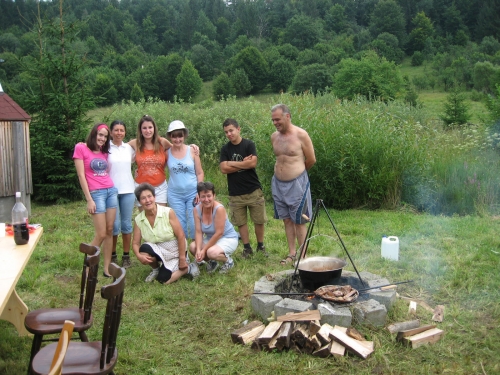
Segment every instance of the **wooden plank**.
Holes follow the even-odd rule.
[[[389,332],[393,334],[402,331],[411,329],[416,328],[420,326],[420,320],[410,320],[412,321],[398,322],[390,325],[386,328],[390,331]]]
[[[268,344],[272,339],[280,328],[283,323],[281,322],[271,321],[268,325],[257,339],[258,343],[262,345],[263,344]]]
[[[276,345],[279,350],[283,350],[283,348],[289,348],[290,346],[290,338],[294,327],[294,323],[292,322],[283,322],[283,323],[277,334],[277,340]]]
[[[310,336],[316,335],[319,331],[321,327],[319,320],[314,320],[309,322],[309,328]]]
[[[320,320],[321,316],[319,310],[309,310],[307,311],[284,315],[278,317],[276,321],[305,321]]]
[[[345,333],[338,329],[334,329],[330,334],[332,339],[340,343],[344,346],[351,352],[359,356],[365,360],[373,351],[373,350],[368,349],[361,344],[356,340],[350,337]]]
[[[263,326],[263,323],[259,321],[252,321],[246,325],[238,329],[237,329],[231,333],[231,338],[234,344],[239,342],[238,337],[242,334],[249,331],[258,326]]]
[[[322,345],[326,345],[330,343],[331,342],[331,338],[329,336],[330,331],[331,331],[335,328],[327,323],[326,323],[322,325],[320,329],[316,335],[322,344]]]
[[[374,342],[372,341],[358,341],[359,343],[360,344],[369,350],[374,351]]]
[[[444,306],[442,305],[438,305],[433,312],[432,320],[438,322],[442,322],[444,318]]]
[[[336,341],[331,341],[330,349],[330,353],[335,357],[339,357],[344,356],[345,352],[345,348],[343,345]],[[345,333],[348,329],[346,327],[336,326],[334,326],[330,333],[334,331],[336,329],[340,331]],[[330,335],[330,340],[332,340],[332,338]]]
[[[239,335],[238,338],[238,342],[244,345],[245,345],[252,342],[253,341],[264,331],[265,327],[262,323],[262,326],[259,326],[255,327],[251,330]]]
[[[406,337],[415,335],[433,328],[436,328],[436,325],[426,325],[420,327],[407,330],[398,332],[396,339],[397,341],[401,341]]]
[[[419,333],[415,335],[406,337],[402,340],[413,348],[417,348],[423,345],[427,344],[431,344],[436,342],[440,340],[444,332],[443,330],[436,328],[432,328],[432,329]]]
[[[415,301],[419,305],[428,311],[432,313],[434,312],[434,309],[428,305],[425,301],[420,300],[416,300],[408,297],[402,296],[399,295],[398,297],[405,300],[411,301]]]

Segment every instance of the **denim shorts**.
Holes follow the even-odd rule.
[[[96,209],[95,214],[99,214],[104,213],[109,209],[116,209],[118,205],[118,190],[114,187],[109,188],[101,189],[90,191],[91,196],[96,205]]]

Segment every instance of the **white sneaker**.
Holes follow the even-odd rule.
[[[193,280],[199,276],[200,275],[200,271],[198,265],[195,263],[189,263],[188,268],[188,274],[190,274],[192,276]]]
[[[155,269],[152,269],[151,273],[149,274],[145,280],[145,282],[153,282],[157,277],[158,276],[160,267],[159,267]]]
[[[232,258],[228,257],[228,260],[224,263],[219,272],[220,274],[224,274],[228,272],[230,269],[234,267],[234,260],[233,262]]]

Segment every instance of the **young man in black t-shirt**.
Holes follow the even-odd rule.
[[[236,120],[228,118],[224,121],[223,126],[225,134],[229,141],[227,144],[222,147],[220,154],[220,169],[222,173],[227,175],[229,196],[230,219],[233,225],[238,226],[240,235],[244,246],[243,257],[247,258],[253,254],[253,250],[250,244],[247,222],[247,209],[250,213],[250,216],[254,224],[257,243],[257,251],[262,251],[265,256],[267,256],[264,245],[264,225],[267,221],[265,202],[261,185],[256,172],[255,168],[257,164],[257,155],[255,145],[251,140],[242,138],[240,134],[241,129]]]

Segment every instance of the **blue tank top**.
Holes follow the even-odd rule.
[[[184,158],[180,159],[175,158],[171,153],[171,149],[168,150],[168,159],[167,163],[169,174],[168,186],[170,191],[174,191],[177,193],[191,193],[197,188],[197,179],[194,161],[191,155],[190,147],[188,145],[186,154]]]
[[[222,205],[219,205],[214,208],[212,216],[212,220],[211,224],[204,224],[202,220],[201,204],[198,204],[196,207],[200,220],[202,232],[206,237],[209,241],[215,233],[215,226],[214,224],[216,212],[219,207],[222,207]],[[235,230],[233,226],[226,215],[224,231],[222,238],[238,238],[238,235]]]

